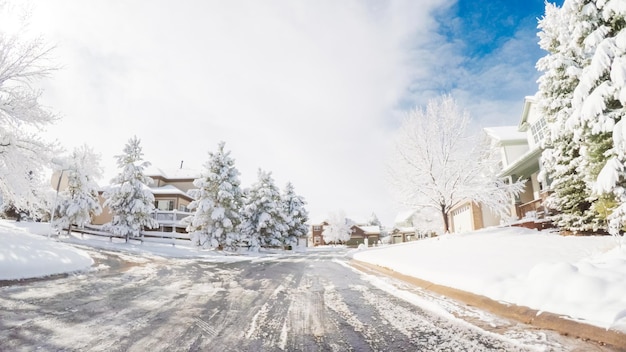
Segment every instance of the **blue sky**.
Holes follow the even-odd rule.
[[[450,94],[472,114],[475,128],[518,124],[525,95],[534,95],[538,74],[534,64],[543,54],[537,45],[536,20],[543,12],[542,1],[478,1],[420,0],[370,1],[348,0],[292,1],[280,0],[252,1],[150,0],[87,2],[80,0],[32,0],[31,32],[43,33],[45,39],[56,46],[53,59],[63,68],[42,83],[45,92],[41,100],[63,118],[45,134],[62,142],[68,150],[85,142],[101,153],[105,174],[103,185],[117,172],[113,156],[119,154],[127,140],[136,134],[142,141],[147,161],[163,169],[176,168],[183,159],[187,167],[199,169],[222,139],[233,154],[245,187],[255,181],[258,168],[271,171],[279,187],[290,181],[307,200],[313,220],[321,220],[331,211],[344,210],[349,217],[366,220],[373,211],[388,225],[402,208],[390,195],[385,168],[399,122],[409,108],[422,105],[442,94]]]

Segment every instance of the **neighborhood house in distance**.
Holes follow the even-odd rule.
[[[481,204],[468,200],[455,206],[450,213],[451,232],[458,233],[472,231],[491,226],[506,224],[542,229],[550,225],[546,220],[547,209],[542,205],[548,193],[548,182],[539,178],[541,149],[541,145],[547,125],[545,120],[534,104],[534,97],[526,97],[519,125],[483,128],[485,132],[492,142],[492,146],[500,150],[502,168],[499,175],[513,182],[519,179],[525,180],[525,191],[510,200],[510,219],[502,219]],[[149,167],[144,173],[155,181],[150,187],[155,199],[155,217],[160,227],[151,231],[186,233],[186,229],[181,220],[191,214],[187,207],[193,199],[187,194],[190,189],[195,188],[193,181],[200,176],[200,171],[182,167],[165,171],[156,167]],[[367,242],[369,246],[385,243],[400,243],[416,240],[431,236],[420,229],[415,218],[418,214],[414,209],[398,213],[391,229],[385,230],[381,227],[355,221],[351,228],[351,238],[346,244],[351,247],[356,247]],[[329,224],[323,221],[311,225],[307,238],[298,239],[298,245],[317,246],[326,244],[322,235],[324,227]],[[102,213],[92,219],[92,225],[102,225],[110,221],[112,216],[107,207]],[[100,195],[100,203],[105,202]]]

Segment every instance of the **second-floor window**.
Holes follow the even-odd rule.
[[[540,117],[531,127],[531,131],[535,144],[539,144],[544,138],[547,125],[544,117]]]

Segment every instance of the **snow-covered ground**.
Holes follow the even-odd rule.
[[[351,252],[355,259],[383,266],[404,274],[489,297],[496,300],[530,307],[534,309],[565,315],[584,322],[605,328],[610,328],[626,332],[626,245],[621,247],[614,237],[564,237],[554,234],[518,228],[497,228],[462,234],[449,235],[420,241]],[[180,244],[130,243],[86,236],[82,240],[79,235],[66,238],[61,242],[46,238],[48,228],[46,223],[22,223],[0,220],[0,236],[3,244],[0,248],[0,280],[20,279],[87,270],[94,263],[87,253],[64,242],[74,243],[109,250],[119,250],[179,258],[199,258],[203,260],[219,262],[245,260],[254,254],[228,255],[213,251],[201,250]],[[266,256],[271,253],[255,254]],[[318,248],[309,250],[326,250]]]
[[[45,276],[84,270],[88,269],[93,263],[92,258],[85,252],[65,244],[47,239],[44,235],[49,228],[48,224],[5,221],[3,219],[0,223],[0,280],[20,279]]]
[[[626,332],[626,245],[620,246],[616,238],[608,236],[580,237],[564,237],[553,233],[517,228],[493,228],[464,234],[448,235],[420,241],[359,251],[352,255],[355,259],[386,267],[395,271],[442,285],[486,296],[492,299],[563,315],[597,326],[614,329]]]
[[[128,243],[118,238],[111,241],[105,237],[75,234],[71,236],[63,236],[61,241],[48,237],[49,231],[48,223],[26,222],[16,222],[8,220],[0,220],[0,280],[14,280],[43,277],[57,274],[77,272],[89,270],[94,262],[86,252],[70,245],[72,243],[98,249],[120,251],[145,254],[153,254],[166,257],[183,258],[197,258],[210,262],[228,262],[244,260],[249,260],[251,256],[270,256],[273,252],[254,253],[250,252],[240,255],[200,249],[186,245],[190,241],[175,241],[176,245],[172,245],[173,240],[162,240],[160,244],[158,239],[153,239],[149,242],[140,243],[135,241]]]

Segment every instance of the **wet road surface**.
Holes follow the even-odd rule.
[[[96,260],[96,271],[67,277],[0,286],[0,351],[330,351],[574,351],[601,350],[596,346],[548,332],[538,331],[479,312],[391,279],[362,273],[352,268],[341,252],[314,252],[257,258],[233,263],[214,263],[197,259],[176,259],[101,251],[89,251]]]

